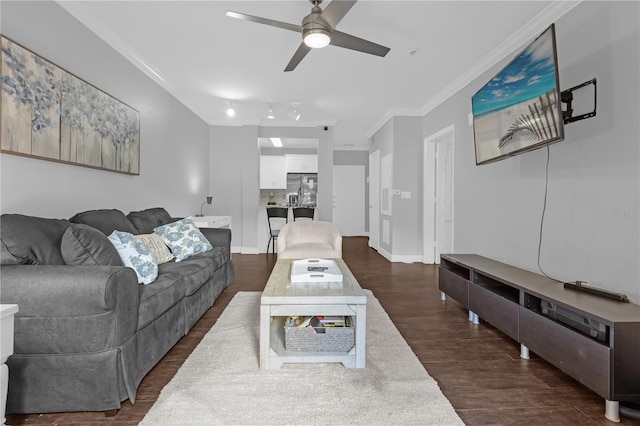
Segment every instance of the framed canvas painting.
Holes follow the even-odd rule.
[[[24,156],[127,174],[138,175],[140,164],[140,128],[139,113],[127,105],[2,35],[1,41],[2,93],[1,101],[0,144],[2,153]]]

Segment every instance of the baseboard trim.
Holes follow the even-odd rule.
[[[422,261],[422,255],[393,255],[392,258],[392,262],[413,263],[421,263]]]
[[[235,248],[235,249],[239,251],[236,252],[243,254],[260,254],[259,249],[258,251],[257,247],[242,247],[238,248]],[[232,249],[232,253],[233,251],[234,249],[233,247]]]
[[[422,263],[423,257],[422,255],[394,255],[390,253],[382,248],[379,248],[378,253],[388,260],[393,263]]]

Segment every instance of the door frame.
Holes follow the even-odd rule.
[[[437,245],[436,224],[437,206],[439,198],[437,194],[436,187],[437,183],[436,178],[439,166],[439,160],[437,154],[437,144],[441,142],[446,138],[445,143],[448,143],[455,147],[455,125],[451,125],[443,129],[426,137],[424,141],[423,170],[423,263],[428,264],[440,264],[440,252]],[[453,196],[454,186],[452,182],[451,188],[451,192],[452,212],[453,210]],[[454,223],[452,224],[452,250],[453,246]],[[451,161],[452,167],[451,178],[454,179],[453,167],[454,161]]]
[[[369,223],[369,233],[368,246],[379,252],[380,240],[380,160],[380,150],[378,149],[369,154]]]

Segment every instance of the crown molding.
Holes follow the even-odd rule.
[[[165,79],[157,68],[149,64],[143,57],[103,24],[79,2],[63,0],[55,0],[57,4],[65,10],[82,24],[99,37],[140,70],[174,97],[197,116],[207,123],[206,117],[193,108],[194,101],[188,97]]]
[[[424,114],[421,109],[407,108],[388,108],[376,122],[372,126],[366,133],[365,135],[367,139],[371,138],[374,134],[392,118],[397,116],[412,117],[419,116],[423,116]]]
[[[426,115],[461,90],[496,64],[512,53],[521,49],[548,26],[571,10],[584,0],[578,0],[570,1],[556,0],[514,33],[493,50],[423,105],[419,110],[419,114],[408,114],[412,115]],[[367,138],[371,138],[374,134],[392,118],[399,114],[389,108],[372,126],[366,134]]]
[[[338,121],[334,119],[319,121],[301,121],[293,122],[289,120],[271,120],[264,118],[266,119],[254,120],[239,120],[235,119],[215,120],[207,121],[209,125],[216,126],[229,126],[233,127],[250,126],[250,125],[264,127],[307,128],[312,128],[326,126],[334,127]]]

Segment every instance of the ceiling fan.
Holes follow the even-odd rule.
[[[323,0],[309,0],[313,6],[310,14],[304,17],[301,25],[293,24],[231,11],[226,11],[226,16],[268,25],[301,33],[303,41],[286,67],[284,72],[293,71],[311,49],[324,47],[330,44],[336,46],[358,51],[383,57],[391,50],[387,47],[335,30],[336,26],[357,1],[334,0],[323,10],[319,7]]]

